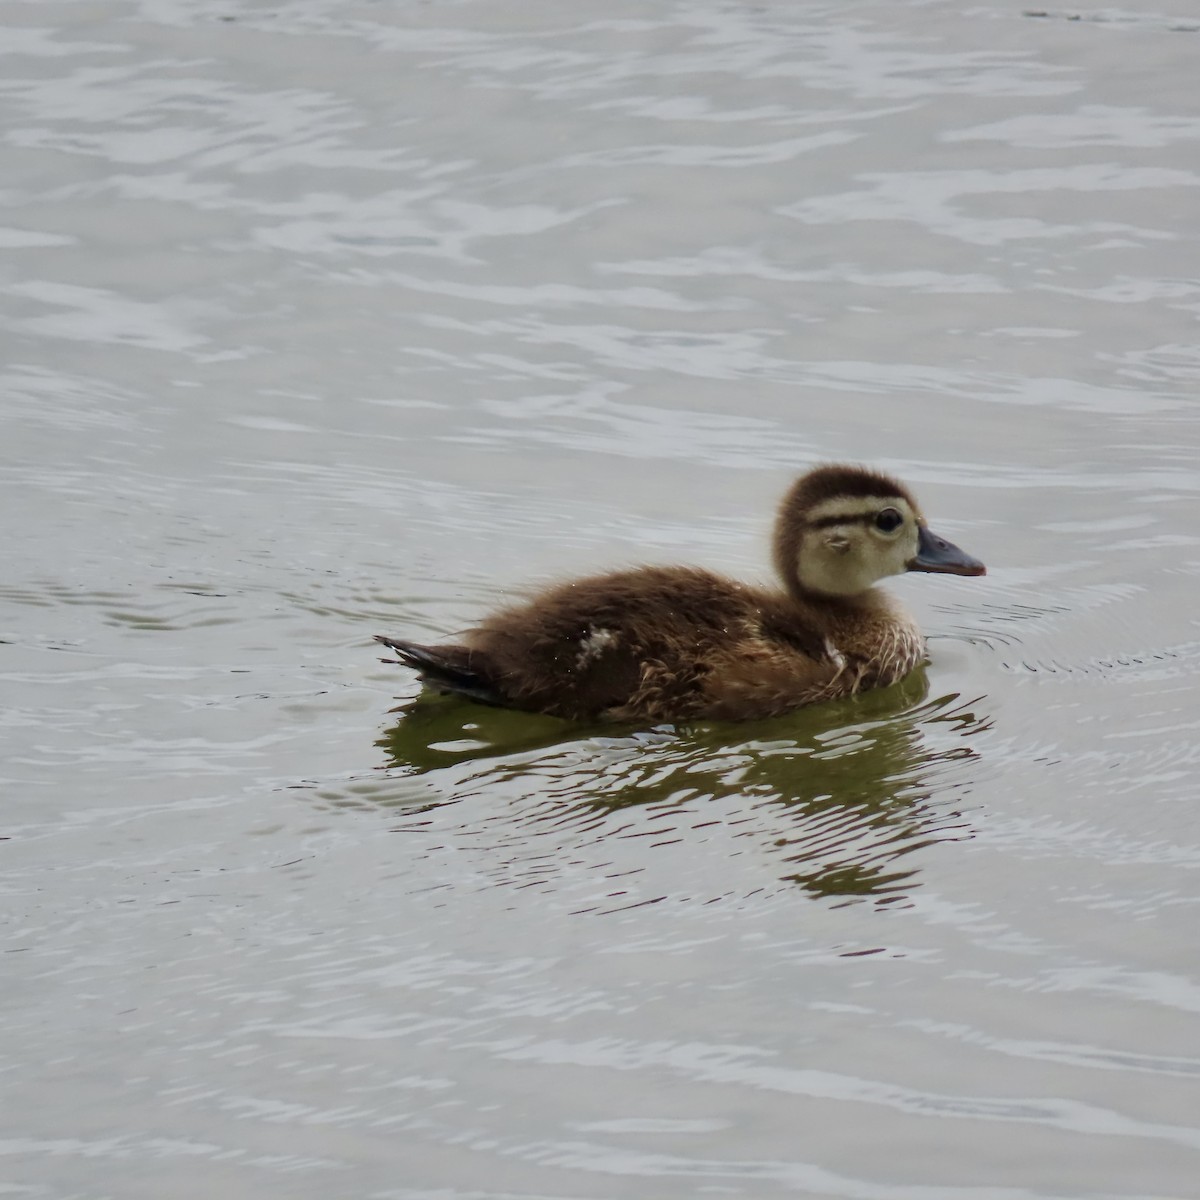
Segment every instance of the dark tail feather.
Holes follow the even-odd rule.
[[[472,654],[465,647],[449,645],[432,647],[376,634],[375,640],[393,650],[397,656],[397,662],[418,672],[422,680],[440,689],[453,692],[485,704],[503,706],[507,702],[499,690],[476,669],[469,665]]]

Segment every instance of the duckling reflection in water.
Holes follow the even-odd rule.
[[[888,576],[913,571],[979,576],[985,565],[931,532],[910,490],[888,476],[859,466],[823,465],[801,476],[781,500],[774,533],[774,563],[783,587],[759,588],[692,567],[646,567],[584,578],[553,586],[524,603],[495,612],[457,642],[431,646],[379,635],[376,639],[397,653],[396,663],[415,669],[427,686],[485,703],[574,719],[673,721],[683,719],[739,720],[764,717],[895,683],[924,660],[924,639],[912,618],[875,583]]]

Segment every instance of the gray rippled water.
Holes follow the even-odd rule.
[[[356,1196],[371,1200],[738,1196],[870,1200],[1183,1200],[1200,1193],[1200,978],[1195,951],[1200,863],[1197,575],[1200,109],[1195,83],[1200,24],[1186,7],[1034,9],[988,1],[488,5],[479,0],[0,0],[0,496],[5,528],[0,590],[0,965],[0,1194],[56,1199]],[[761,580],[772,505],[797,471],[826,458],[870,461],[910,481],[939,529],[990,564],[987,578],[896,580],[930,637],[930,663],[893,689],[747,726],[586,727],[422,696],[410,675],[377,662],[372,633],[448,636],[529,585],[600,566],[685,560]]]

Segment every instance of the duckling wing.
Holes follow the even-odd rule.
[[[417,671],[422,680],[441,690],[452,692],[485,704],[502,707],[509,702],[502,692],[489,677],[486,660],[481,654],[459,645],[430,646],[376,634],[375,640],[394,651],[398,658],[386,662],[396,662]]]

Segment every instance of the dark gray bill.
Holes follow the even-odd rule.
[[[918,555],[908,563],[907,570],[935,573],[949,573],[968,576],[981,576],[986,574],[986,567],[982,562],[970,556],[953,544],[931,532],[927,527],[921,526],[919,530]]]

